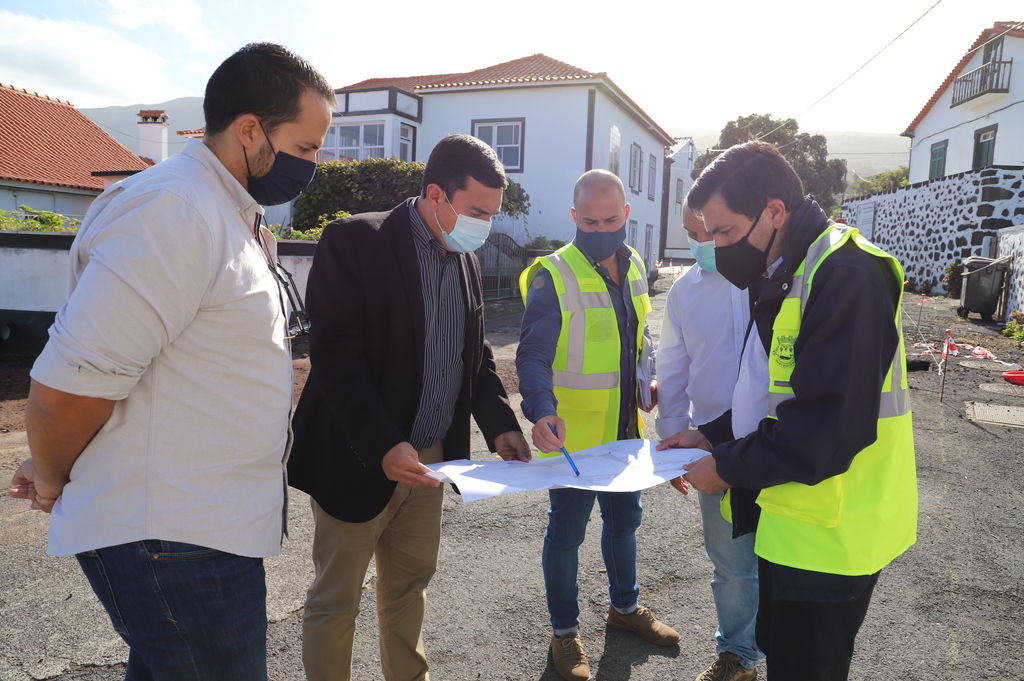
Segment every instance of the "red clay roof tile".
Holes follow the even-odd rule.
[[[913,132],[939,99],[944,92],[967,64],[970,60],[975,50],[993,37],[1002,34],[1012,37],[1024,37],[1024,22],[996,22],[992,27],[984,29],[964,55],[907,128],[903,135]]]
[[[103,190],[103,180],[90,174],[95,171],[134,171],[146,169],[147,164],[115,140],[69,103],[0,84],[0,179],[30,183],[94,190]]]
[[[464,87],[575,81],[594,79],[600,79],[621,98],[637,111],[649,124],[652,131],[663,138],[666,145],[671,145],[672,137],[658,125],[603,72],[590,72],[539,53],[468,72],[461,73],[391,78],[372,78],[338,89],[337,93],[354,90],[394,87],[410,92]]]

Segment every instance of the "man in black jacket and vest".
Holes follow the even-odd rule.
[[[308,592],[303,623],[303,658],[307,677],[314,681],[349,681],[351,673],[352,642],[363,582],[370,559],[375,556],[382,667],[386,681],[420,681],[428,678],[421,634],[426,588],[437,566],[443,490],[424,464],[469,457],[471,413],[492,449],[504,459],[530,460],[531,454],[497,373],[491,349],[484,339],[482,284],[478,260],[471,252],[485,242],[493,216],[500,211],[506,179],[502,165],[491,148],[469,135],[451,135],[439,141],[427,161],[421,194],[386,212],[360,214],[329,224],[317,248],[307,287],[307,308],[311,323],[311,371],[293,420],[295,440],[288,466],[291,485],[310,493],[315,522],[313,557],[316,577]]]
[[[833,223],[812,197],[804,197],[800,178],[774,145],[754,140],[729,148],[705,169],[692,188],[687,202],[700,213],[714,241],[717,270],[737,288],[751,288],[753,328],[748,331],[732,401],[733,439],[712,446],[698,431],[683,431],[666,439],[661,446],[701,447],[711,454],[687,466],[685,477],[696,489],[713,494],[731,488],[725,510],[732,518],[734,535],[756,530],[754,549],[759,558],[759,606],[756,625],[756,641],[767,656],[768,681],[846,681],[857,636],[881,570],[916,541],[917,499],[912,422],[901,325],[902,266],[851,228]]]

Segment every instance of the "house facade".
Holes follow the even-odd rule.
[[[916,290],[942,289],[944,270],[971,256],[996,257],[1021,250],[1020,226],[1024,223],[1024,75],[1019,68],[1024,64],[1024,23],[1000,22],[984,30],[904,133],[912,139],[909,185],[888,192],[846,199],[842,206],[842,217],[902,262],[908,277]],[[1009,312],[1019,303],[1024,287],[1024,261],[1014,263]]]
[[[0,210],[17,211],[20,206],[28,206],[37,211],[51,211],[78,218],[83,216],[94,198],[110,183],[147,167],[149,163],[127,150],[69,103],[0,83]]]
[[[631,208],[626,237],[652,267],[662,246],[666,151],[675,141],[605,74],[589,72],[539,54],[469,72],[398,78],[372,78],[337,90],[338,106],[319,161],[388,157],[425,162],[437,141],[451,133],[473,134],[492,146],[504,164],[508,176],[521,185],[530,197],[530,215],[514,219],[502,215],[495,219],[494,229],[524,245],[541,236],[568,242],[576,231],[569,214],[575,180],[586,170],[605,167],[622,178]]]
[[[685,199],[693,183],[691,174],[699,154],[691,137],[683,137],[678,139],[668,154],[669,168],[666,181],[668,195],[665,218],[663,222],[664,233],[662,239],[663,247],[660,259],[669,259],[692,258],[686,233],[682,225],[682,212]]]
[[[909,164],[909,182],[916,183],[994,165],[1011,166],[1024,164],[1024,22],[998,22],[982,32],[904,132],[912,140]]]

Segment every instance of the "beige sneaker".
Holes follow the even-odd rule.
[[[609,607],[607,623],[610,627],[633,632],[648,642],[660,646],[669,646],[677,644],[681,636],[672,628],[658,621],[648,608],[641,606],[632,613],[625,615],[618,613],[613,607]]]
[[[552,635],[550,647],[553,662],[556,670],[565,681],[587,681],[591,678],[589,665],[578,632],[560,637]]]
[[[757,675],[755,669],[748,669],[742,666],[740,657],[730,652],[723,652],[711,666],[695,679],[695,681],[754,681]]]

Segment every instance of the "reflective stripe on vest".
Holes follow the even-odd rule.
[[[756,499],[761,511],[755,542],[755,553],[772,562],[802,569],[835,574],[860,575],[876,573],[916,541],[917,493],[912,426],[901,323],[902,307],[897,303],[894,324],[899,335],[898,346],[882,386],[875,442],[857,453],[847,471],[812,486],[791,482],[763,489]],[[774,322],[769,357],[769,418],[777,420],[780,407],[795,396],[790,379],[798,361],[795,351],[803,317],[816,272],[825,259],[849,241],[867,253],[887,261],[902,288],[903,272],[899,262],[861,237],[855,229],[832,225],[809,247],[805,260],[796,270],[793,283]],[[834,361],[857,361],[857,357],[838,358]]]
[[[543,266],[551,275],[560,306],[562,321],[553,364],[553,385],[560,415],[567,423],[566,449],[572,451],[598,445],[615,439],[617,435],[620,397],[619,368],[621,345],[614,308],[606,284],[590,262],[572,243],[549,255],[540,257],[520,275],[520,290],[525,303],[531,280]],[[630,262],[626,276],[633,305],[638,319],[636,345],[639,359],[645,352],[643,330],[651,307],[643,260],[630,248]]]
[[[796,334],[789,334],[787,318],[801,319],[811,292],[810,284],[817,269],[827,256],[852,238],[859,247],[873,255],[887,259],[898,281],[903,282],[903,269],[897,261],[860,236],[856,229],[834,227],[822,234],[808,249],[805,260],[797,268],[789,291],[778,314],[774,328],[782,330],[779,334],[773,333],[771,353],[769,359],[771,374],[768,401],[768,415],[772,418],[777,418],[777,407],[794,395],[788,379],[795,364],[794,349]],[[879,418],[892,418],[910,412],[909,393],[905,370],[905,350],[902,332],[902,309],[898,304],[895,322],[900,339],[883,385],[879,408]],[[807,263],[812,263],[811,272],[806,274]]]

